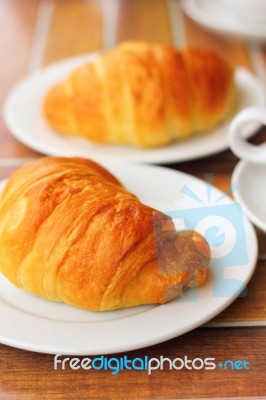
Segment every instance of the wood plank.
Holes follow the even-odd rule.
[[[0,96],[0,106],[2,110],[4,101],[8,93],[17,82],[24,77],[27,71],[29,57],[31,50],[31,46],[35,28],[35,22],[39,4],[39,0],[27,0],[23,1],[15,0],[2,0],[0,3],[0,49],[1,53],[0,80],[0,85],[1,89]],[[1,112],[0,121],[0,158],[7,156],[28,156],[36,154],[13,138],[5,125]]]
[[[187,44],[188,46],[197,47],[201,47],[210,49],[217,52],[223,57],[227,59],[232,65],[237,66],[242,66],[252,70],[252,64],[247,50],[244,44],[240,42],[234,41],[229,41],[221,36],[212,32],[207,31],[204,28],[197,24],[184,14],[184,19],[185,31]]]
[[[212,322],[227,322],[232,321],[237,322],[247,322],[262,321],[266,322],[266,261],[260,261],[257,266],[254,274],[247,286],[247,291],[243,297],[239,297],[234,303],[223,312],[216,317]]]
[[[171,43],[171,35],[168,14],[167,4],[165,0],[120,0],[120,14],[117,32],[117,42],[128,40],[142,40],[166,44]]]
[[[266,329],[255,329],[199,329],[177,338],[161,344],[141,350],[124,353],[131,359],[138,357],[142,358],[146,355],[150,358],[163,356],[171,359],[188,357],[188,359],[200,358],[204,359],[210,357],[215,358],[216,364],[230,360],[245,360],[250,363],[249,370],[225,370],[218,367],[213,370],[169,370],[169,364],[165,361],[164,370],[156,370],[149,376],[146,371],[122,371],[115,375],[109,370],[96,371],[92,369],[88,371],[80,370],[72,371],[68,365],[65,370],[53,370],[53,356],[28,352],[0,345],[0,398],[7,400],[18,400],[75,399],[118,399],[122,398],[135,399],[181,399],[199,397],[209,398],[241,396],[263,396],[266,392]],[[120,357],[125,354],[115,354],[114,357]]]
[[[259,246],[259,254],[261,257],[261,259],[266,260],[266,233],[261,230],[257,229],[257,233]],[[265,301],[266,303],[266,298]]]
[[[195,175],[203,174],[207,173],[222,174],[232,174],[233,171],[239,160],[229,149],[220,153],[210,156],[195,160],[184,162],[178,163],[164,164],[166,166],[189,173]],[[249,142],[255,144],[260,144],[266,141],[266,127],[262,127]]]
[[[188,173],[194,175],[209,173],[220,174],[220,173],[225,174],[231,174],[238,161],[237,157],[234,156],[232,152],[228,150],[212,156],[210,156],[195,160],[178,163],[164,164],[160,164],[167,167],[168,167]]]
[[[61,59],[89,52],[97,51],[103,47],[103,15],[102,8],[104,0],[100,1],[86,0],[56,0],[55,7],[51,23],[43,58],[43,64],[45,65],[55,61]]]
[[[261,52],[264,64],[265,64],[265,71],[266,69],[266,46],[265,45],[261,47]]]

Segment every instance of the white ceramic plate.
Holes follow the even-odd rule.
[[[159,306],[145,306],[109,312],[97,313],[89,312],[64,305],[43,300],[16,288],[0,274],[0,341],[5,344],[38,352],[85,355],[105,354],[136,349],[155,344],[188,332],[211,319],[227,307],[243,289],[253,273],[257,258],[257,239],[252,225],[244,218],[242,233],[246,243],[238,243],[239,229],[234,224],[233,219],[238,213],[238,206],[229,198],[213,187],[189,175],[165,168],[152,166],[114,165],[107,166],[128,189],[137,195],[145,203],[164,211],[182,210],[182,217],[175,216],[176,228],[182,228],[182,218],[186,213],[195,219],[193,227],[202,233],[209,232],[208,237],[219,238],[212,248],[212,261],[208,279],[200,289],[188,291],[184,297]],[[222,266],[227,255],[236,245],[241,251]],[[217,234],[216,225],[219,227],[221,235]],[[239,260],[246,251],[246,258]],[[214,225],[214,230],[207,230]]]
[[[77,66],[93,60],[95,54],[84,56],[76,57],[57,63],[34,74],[16,86],[7,98],[4,108],[4,113],[6,124],[17,139],[35,150],[48,155],[79,156],[93,159],[97,161],[105,160],[110,161],[153,163],[165,163],[185,161],[206,156],[225,150],[228,146],[227,134],[229,121],[219,126],[209,134],[198,136],[191,139],[156,149],[143,150],[128,146],[99,145],[80,138],[66,136],[57,133],[51,129],[43,117],[41,110],[42,100],[49,87],[61,80],[66,76]],[[240,100],[239,109],[252,105],[262,105],[264,101],[264,92],[256,78],[245,69],[238,69],[235,76],[236,84],[240,92]],[[257,129],[257,124],[253,125],[246,128],[246,136],[251,135]]]
[[[245,213],[254,224],[265,232],[266,232],[266,184],[265,186],[266,178],[266,166],[257,164],[249,163],[245,161],[240,161],[235,168],[232,177],[232,182],[238,184],[238,190],[234,194],[235,200],[242,204]]]
[[[193,20],[206,28],[231,38],[233,36],[240,39],[251,41],[266,41],[266,20],[259,20],[245,18],[239,13],[235,13],[230,10],[225,9],[223,5],[213,0],[183,0],[181,4],[186,14]]]

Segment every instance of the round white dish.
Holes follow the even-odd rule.
[[[57,63],[37,72],[20,83],[14,88],[6,100],[4,107],[4,113],[5,121],[12,134],[23,143],[33,149],[48,155],[77,156],[94,159],[96,161],[112,161],[154,163],[166,163],[186,161],[214,154],[228,148],[227,132],[230,121],[225,122],[206,135],[200,135],[190,139],[174,143],[168,146],[152,149],[139,149],[129,146],[101,145],[90,142],[81,138],[67,136],[59,134],[51,129],[42,115],[41,106],[44,95],[51,86],[60,81],[72,71],[77,66],[94,60],[95,54],[84,56],[74,57]],[[264,105],[264,92],[258,80],[247,70],[240,68],[236,70],[235,81],[240,93],[239,98],[239,106],[236,112],[251,105]],[[244,133],[248,137],[257,129],[257,123],[247,127]]]
[[[237,18],[243,18],[254,21],[262,22],[266,22],[266,5],[265,0],[227,0],[216,0],[214,3],[219,4],[220,8],[226,9],[229,14],[233,13],[239,17]],[[213,2],[213,0],[205,0],[205,4],[207,2]]]
[[[246,245],[241,247],[241,253],[247,251],[247,259],[240,261],[235,257],[231,266],[221,266],[226,253],[236,245],[236,230],[229,218],[224,218],[221,211],[229,208],[234,216],[239,208],[229,197],[210,185],[192,176],[165,168],[145,165],[121,165],[108,164],[108,168],[124,185],[128,190],[134,193],[145,203],[165,212],[183,209],[182,216],[188,213],[197,217],[196,230],[202,233],[209,227],[218,225],[221,234],[217,236],[218,231],[213,232],[214,237],[218,237],[218,244],[212,247],[212,261],[208,278],[204,285],[198,289],[188,291],[182,299],[177,299],[166,304],[137,307],[109,312],[95,313],[78,309],[62,304],[54,303],[38,298],[15,287],[0,275],[0,341],[5,344],[23,349],[54,354],[96,355],[127,351],[153,345],[185,333],[203,324],[225,309],[241,292],[254,272],[257,258],[257,241],[254,229],[247,219],[243,218],[243,234],[246,239]],[[177,228],[182,229],[182,220],[175,215],[174,220]],[[6,182],[2,182],[2,188]],[[203,217],[198,219],[199,214]]]
[[[254,224],[265,232],[266,232],[266,166],[264,165],[247,162],[242,160],[237,165],[234,170],[232,177],[232,183],[238,185],[238,190],[233,194],[237,202],[241,203],[242,206],[246,215]]]
[[[265,19],[261,20],[249,18],[245,18],[240,13],[232,12],[232,9],[228,9],[218,2],[211,0],[183,0],[181,4],[184,11],[190,18],[199,24],[208,29],[228,37],[231,38],[233,36],[239,39],[250,41],[266,41],[266,15]]]

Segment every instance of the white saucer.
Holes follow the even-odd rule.
[[[244,161],[240,161],[237,165],[232,176],[232,183],[238,185],[238,190],[234,194],[235,200],[241,204],[247,217],[258,227],[266,232],[266,165],[254,164]]]
[[[249,41],[266,41],[266,20],[259,20],[244,18],[237,13],[233,13],[228,11],[219,3],[215,1],[197,0],[182,0],[182,7],[185,13],[193,20],[206,28],[224,35],[231,38],[232,36]]]
[[[257,239],[253,226],[242,214],[240,207],[228,196],[209,184],[190,175],[166,168],[146,165],[124,165],[109,163],[108,168],[130,192],[136,194],[143,203],[170,214],[179,231],[184,226],[191,229],[191,223],[194,229],[207,236],[211,247],[212,257],[207,281],[198,289],[189,290],[185,296],[163,305],[149,305],[99,313],[86,311],[60,303],[49,302],[17,288],[0,274],[0,343],[28,350],[54,354],[91,355],[107,354],[133,350],[156,344],[183,334],[209,321],[231,304],[243,290],[254,272],[257,260]],[[0,192],[6,183],[0,181]]]

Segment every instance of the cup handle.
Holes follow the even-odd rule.
[[[232,150],[239,158],[255,163],[266,163],[266,148],[265,144],[259,146],[248,143],[241,135],[241,130],[245,124],[252,122],[258,122],[266,125],[266,108],[262,106],[253,106],[245,109],[238,113],[231,123],[229,129],[229,143]]]

